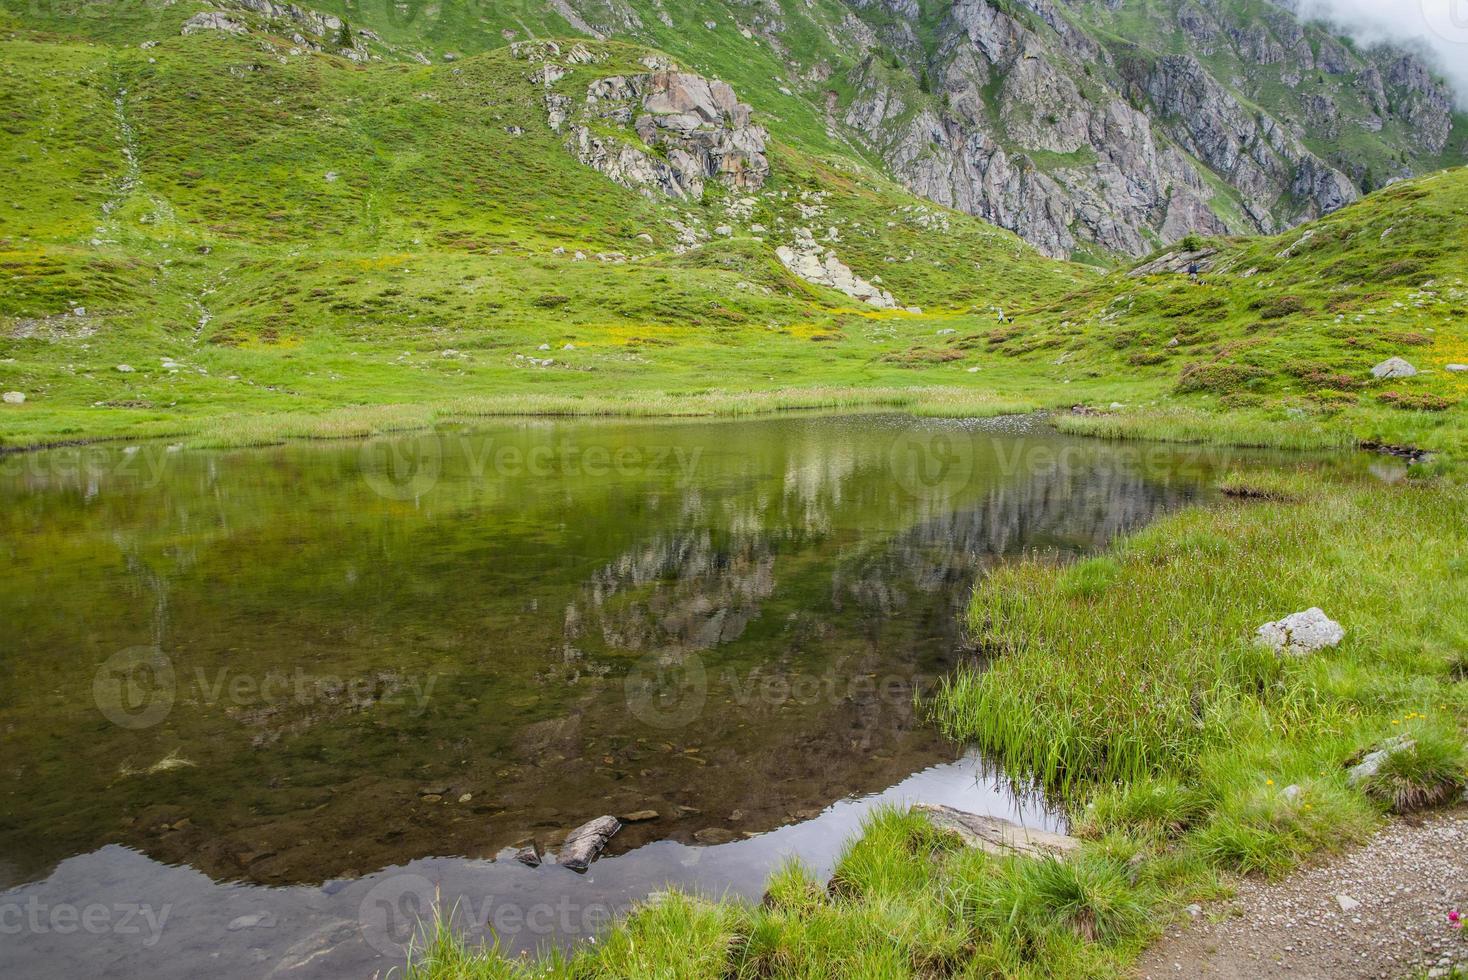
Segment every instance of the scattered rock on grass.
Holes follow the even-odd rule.
[[[1378,364],[1371,369],[1371,373],[1375,378],[1382,379],[1407,378],[1417,375],[1418,371],[1412,364],[1400,357],[1392,357]]]
[[[913,811],[924,814],[936,829],[953,833],[960,837],[967,846],[998,854],[1016,854],[1024,856],[1060,856],[1075,850],[1081,845],[1078,839],[1062,834],[1026,827],[995,817],[976,814],[937,804],[916,804]]]
[[[1348,782],[1355,785],[1377,774],[1384,763],[1395,753],[1414,750],[1416,743],[1412,737],[1404,733],[1387,740],[1377,748],[1363,756],[1357,764],[1349,769],[1347,774]]]
[[[1344,630],[1342,626],[1325,615],[1321,609],[1313,607],[1305,611],[1293,614],[1283,619],[1260,626],[1256,632],[1256,641],[1286,656],[1303,656],[1317,650],[1338,645],[1344,637]]]

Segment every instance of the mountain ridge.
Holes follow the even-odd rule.
[[[1413,52],[1387,47],[1365,50],[1295,16],[1291,4],[1252,0],[858,0],[704,0],[675,6],[655,0],[527,0],[510,4],[378,4],[324,0],[313,7],[265,0],[233,0],[165,6],[121,0],[115,6],[152,12],[153,38],[192,16],[243,26],[242,14],[276,28],[306,50],[325,49],[358,60],[443,61],[540,37],[615,39],[663,50],[695,72],[727,80],[777,137],[805,149],[845,154],[881,169],[917,195],[1016,231],[1046,255],[1108,261],[1115,255],[1142,255],[1189,234],[1271,234],[1329,212],[1388,182],[1468,160],[1468,131],[1445,83]],[[344,21],[353,44],[335,44]]]

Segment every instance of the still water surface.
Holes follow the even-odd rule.
[[[465,930],[519,951],[586,938],[612,913],[668,885],[757,898],[768,871],[793,854],[824,873],[870,806],[882,801],[937,801],[1056,829],[1059,819],[925,726],[913,700],[966,657],[959,619],[968,592],[987,567],[1031,551],[1075,556],[1204,494],[1223,462],[1186,450],[1065,439],[1033,421],[956,422],[865,416],[691,423],[524,420],[358,443],[316,443],[246,451],[178,451],[163,445],[74,449],[0,459],[0,733],[0,974],[31,977],[362,976],[397,965],[414,916],[437,895]],[[638,813],[586,875],[516,862],[516,848],[555,845],[585,819]]]

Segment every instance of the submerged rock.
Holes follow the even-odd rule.
[[[916,804],[913,810],[926,816],[935,828],[958,835],[967,846],[998,854],[1013,854],[1038,857],[1065,855],[1080,848],[1080,840],[1066,835],[1022,826],[1000,818],[976,814],[937,804]]]
[[[1344,627],[1326,616],[1320,608],[1313,608],[1293,614],[1283,619],[1260,626],[1256,632],[1256,641],[1282,654],[1293,656],[1302,656],[1323,648],[1337,646],[1344,637]]]
[[[585,871],[604,848],[609,839],[621,829],[621,823],[616,817],[605,815],[585,823],[570,833],[559,851],[559,864],[577,871]]]

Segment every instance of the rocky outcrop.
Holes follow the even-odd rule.
[[[236,34],[246,33],[247,27],[243,23],[223,13],[215,11],[206,11],[195,14],[182,25],[181,34],[186,36],[207,31],[217,31]]]
[[[751,191],[760,189],[771,173],[766,151],[767,131],[752,122],[752,111],[727,83],[671,69],[662,58],[650,57],[643,61],[652,70],[645,74],[601,77],[588,82],[579,105],[555,87],[572,69],[557,62],[558,46],[552,54],[541,48],[538,67],[531,79],[547,89],[545,100],[550,127],[558,131],[570,124],[569,150],[582,162],[624,186],[654,195],[692,201],[702,198],[707,181],[717,181],[732,190]]]
[[[892,295],[878,286],[855,275],[850,268],[840,261],[835,252],[824,248],[816,242],[809,228],[796,228],[794,246],[781,245],[775,251],[782,264],[794,274],[811,283],[835,289],[857,300],[879,308],[891,308],[897,305]]]
[[[1128,277],[1137,278],[1153,275],[1176,274],[1192,271],[1207,272],[1218,253],[1217,247],[1206,247],[1194,250],[1181,250],[1170,252],[1154,260],[1138,266],[1128,272]]]
[[[1061,256],[1087,246],[1140,255],[1190,234],[1275,232],[1340,208],[1368,188],[1409,171],[1386,123],[1394,119],[1412,133],[1412,151],[1431,157],[1448,143],[1452,122],[1450,94],[1414,54],[1357,53],[1286,8],[1244,10],[1206,0],[1185,0],[1144,13],[1162,37],[1181,31],[1186,45],[1149,52],[1144,39],[1120,41],[1118,32],[1090,31],[1124,3],[954,0],[938,27],[935,47],[913,44],[910,0],[847,0],[877,23],[884,48],[870,52],[847,76],[852,95],[837,119],[880,153],[897,177],[917,193],[1012,229],[1048,254]],[[1384,151],[1369,159],[1339,147],[1339,134],[1352,126],[1383,135]],[[929,92],[893,77],[891,51],[899,52],[912,74],[930,80]]]

